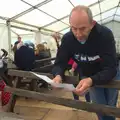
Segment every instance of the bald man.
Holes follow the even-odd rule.
[[[93,19],[91,10],[88,7],[84,6],[77,6],[71,11],[69,19],[70,25],[70,31],[63,36],[62,41],[63,41],[58,51],[53,70],[52,69],[53,75],[56,77],[52,80],[56,83],[58,83],[62,82],[64,76],[64,72],[66,68],[69,59],[72,58],[77,63],[80,68],[81,79],[74,92],[75,93],[79,95],[86,93],[86,91],[89,91],[90,95],[91,101],[99,104],[103,104],[113,106],[117,105],[116,104],[118,95],[118,91],[116,89],[112,89],[93,87],[96,85],[101,85],[108,84],[111,80],[116,79],[114,80],[120,79],[120,72],[118,72],[116,60],[116,56],[115,41],[112,32],[106,27],[94,22]],[[103,116],[97,113],[99,120],[115,120],[115,118],[111,116]]]

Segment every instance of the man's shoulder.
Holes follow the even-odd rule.
[[[70,31],[68,32],[63,35],[62,42],[64,41],[68,41],[69,39],[69,41],[73,39],[73,33]]]
[[[72,32],[70,31],[68,32],[63,35],[64,37],[68,37],[72,35]]]
[[[103,36],[109,35],[112,34],[112,30],[109,28],[103,25],[97,24],[96,27],[98,32]]]
[[[107,27],[103,25],[98,24],[97,26],[97,30],[99,34],[98,33],[100,41],[100,42],[106,44],[104,43],[113,42],[114,41],[115,43],[113,32],[112,34],[112,30]]]

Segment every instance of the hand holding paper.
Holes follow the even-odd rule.
[[[74,91],[75,90],[75,86],[74,88],[73,84],[68,84],[58,83],[54,83],[53,80],[48,77],[44,75],[40,75],[33,72],[30,72],[33,74],[45,81],[49,84],[50,84],[55,87],[58,88],[62,88],[70,91]]]

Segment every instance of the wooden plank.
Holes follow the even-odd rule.
[[[29,103],[30,102],[26,103],[26,106],[21,105],[23,104],[19,105],[16,105],[15,108],[15,112],[21,115],[20,112],[23,114],[26,112],[28,115],[29,113],[29,111],[33,113],[30,114],[33,114],[33,117],[36,113],[33,112],[35,111],[39,112],[36,114],[40,115],[38,114],[40,113],[44,114],[42,113],[48,113],[49,112],[51,108],[46,108],[42,107],[38,106],[40,107],[36,106],[32,106],[31,108],[31,104],[30,106]],[[28,104],[29,106],[27,106]],[[21,110],[22,108],[22,112]],[[47,103],[46,102],[46,104],[47,104]]]
[[[50,73],[52,71],[53,65],[54,64],[49,64],[51,65],[47,65],[37,68],[31,70],[34,72],[39,72]]]
[[[13,94],[12,95],[10,103],[9,101],[9,106],[7,111],[12,112],[14,112],[14,108],[15,106],[16,100],[18,96],[17,96]],[[18,88],[19,87],[21,82],[21,78],[18,77],[16,81],[15,79],[15,83],[13,85],[14,88]]]
[[[52,69],[54,65],[52,64],[48,65],[46,65],[39,68],[48,68],[52,70]]]
[[[12,69],[8,71],[8,74],[12,76],[16,76],[29,78],[34,79],[39,79],[39,78],[30,72],[26,71],[16,70],[12,70]],[[65,82],[68,83],[73,84],[77,84],[78,82],[78,77],[74,76],[65,76]],[[52,80],[53,76],[54,75],[47,73],[42,73],[34,72],[40,74],[41,75],[45,75],[51,78]]]
[[[88,119],[93,120],[95,120],[95,117],[93,118],[92,114],[88,112],[83,111],[79,111],[67,110],[63,109],[65,110],[53,109],[51,109],[49,113],[45,116],[43,120],[90,120]]]
[[[31,72],[19,70],[14,70],[10,69],[8,72],[8,75],[15,76],[24,77],[34,79],[38,79],[38,77],[31,73]],[[41,75],[46,75],[50,77],[51,78],[52,78],[52,74],[46,73],[40,73]],[[36,71],[36,73],[37,73],[37,72]],[[39,74],[39,73],[38,73],[38,74]]]
[[[22,116],[34,117],[34,119],[32,120],[42,120],[42,119],[50,110],[51,109],[47,109],[43,108],[44,109],[37,107],[33,107],[21,106],[17,106],[19,105],[15,106],[15,113],[20,114]]]
[[[4,73],[2,75],[1,73],[1,78],[4,80],[7,85],[12,87],[13,86],[12,81],[8,79]]]
[[[70,107],[83,110],[90,112],[95,112],[99,113],[103,115],[108,115],[113,116],[120,117],[120,108],[111,107],[106,105],[91,103],[84,102],[80,101],[78,101],[66,98],[61,98],[51,95],[40,93],[35,92],[31,91],[24,90],[16,88],[12,88],[7,86],[5,87],[5,91],[7,91],[11,92],[16,95],[24,97],[32,98],[38,100],[43,100],[43,101],[56,104],[66,106],[66,107]]]
[[[10,70],[9,69],[8,74],[14,76],[26,77],[27,78],[38,79],[38,77],[37,77],[33,74],[31,72],[16,70]],[[112,81],[108,84],[106,85],[98,85],[100,86],[97,85],[96,87],[113,88],[116,88],[120,90],[120,81],[118,80],[114,81],[116,80]],[[64,82],[66,83],[73,84],[78,84],[79,81],[77,76],[65,76]],[[37,74],[45,75],[51,78],[52,80],[53,76],[54,75],[47,73],[39,73]]]
[[[51,109],[49,113],[47,114],[43,120],[79,120],[79,118],[77,118],[76,113],[71,110],[63,110],[55,109]],[[83,119],[82,118],[82,120],[83,120]]]
[[[39,60],[34,61],[37,63],[40,63],[48,61],[51,61],[56,59],[56,57],[52,58],[48,58]]]
[[[10,69],[17,69],[17,67],[14,63],[10,62],[7,63],[7,68]]]

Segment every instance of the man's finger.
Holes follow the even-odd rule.
[[[62,82],[56,81],[54,82],[56,83],[60,83]]]
[[[76,88],[76,89],[80,89],[82,87],[82,83],[80,81],[79,83]]]
[[[75,90],[79,93],[82,93],[87,90],[87,86],[83,85],[79,88]]]

